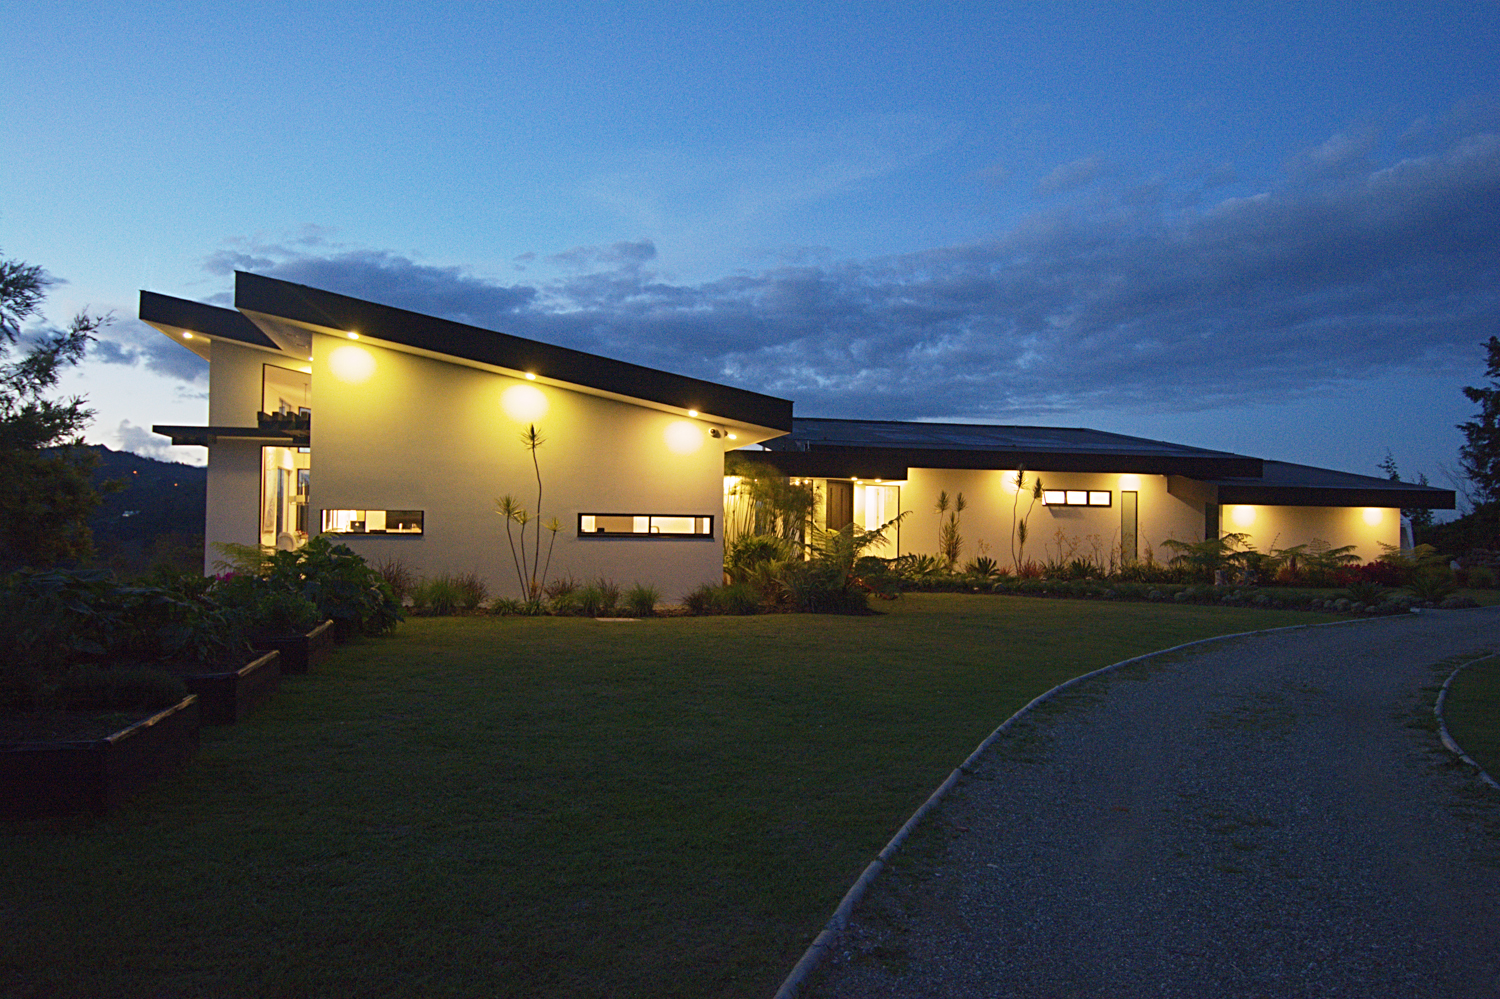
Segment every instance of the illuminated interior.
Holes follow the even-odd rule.
[[[421,535],[424,530],[424,510],[379,510],[329,509],[323,511],[321,529],[325,533],[356,534]]]
[[[1107,507],[1112,506],[1112,492],[1107,490],[1043,490],[1043,504],[1049,506],[1074,506]]]
[[[308,505],[310,498],[310,470],[311,456],[309,448],[267,446],[262,448],[261,476],[260,545],[290,551],[305,544],[308,538]],[[262,367],[262,413],[281,416],[311,415],[311,377],[308,373],[267,364]]]
[[[853,492],[853,520],[867,530],[878,529],[899,515],[900,491],[898,486],[881,484],[855,484]]]
[[[596,536],[653,536],[676,537],[713,537],[713,516],[616,514],[579,514],[579,537]]]

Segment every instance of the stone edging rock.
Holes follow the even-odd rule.
[[[1434,708],[1439,734],[1444,746],[1466,764],[1475,770],[1479,779],[1493,788],[1500,791],[1500,784],[1463,750],[1453,738],[1447,727],[1443,712],[1447,697],[1452,683],[1462,671],[1475,664],[1494,658],[1496,654],[1492,653],[1461,665],[1454,670],[1445,681],[1438,695]]]

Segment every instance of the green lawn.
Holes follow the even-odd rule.
[[[474,618],[410,620],[392,638],[355,642],[314,675],[287,679],[276,701],[240,727],[205,731],[202,754],[182,781],[147,792],[105,819],[22,823],[0,828],[0,996],[770,996],[860,871],[908,816],[998,722],[1056,682],[1123,658],[1205,636],[1323,619],[1293,612],[932,594],[903,598],[878,617],[680,618],[616,624],[577,619]]]
[[[1445,703],[1444,717],[1450,733],[1467,754],[1495,779],[1500,780],[1500,658],[1492,658],[1467,668],[1454,680]]]

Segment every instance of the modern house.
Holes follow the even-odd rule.
[[[495,592],[514,595],[520,589],[506,519],[496,514],[496,498],[510,494],[525,510],[527,547],[550,559],[551,575],[649,583],[671,598],[720,577],[725,533],[725,452],[758,446],[752,456],[815,488],[820,522],[835,528],[854,521],[873,527],[911,509],[885,554],[936,551],[939,518],[931,512],[939,493],[965,494],[964,535],[1009,565],[1014,519],[1030,509],[1028,557],[1044,557],[1048,547],[1139,558],[1170,538],[1195,541],[1225,531],[1247,533],[1259,548],[1321,540],[1377,558],[1380,545],[1400,542],[1400,507],[1453,508],[1453,492],[1088,430],[792,418],[792,402],[247,273],[236,273],[234,310],[142,291],[139,318],[210,362],[209,425],[154,427],[175,442],[208,447],[207,566],[221,542],[296,547],[316,533],[333,533],[374,563],[397,558],[419,575],[475,570]],[[521,439],[533,426],[542,441],[533,451]],[[1025,492],[1016,496],[1016,470],[1025,469]],[[1033,503],[1031,487],[1039,476],[1045,492]]]

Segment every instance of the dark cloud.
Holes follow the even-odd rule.
[[[648,241],[579,248],[551,257],[564,276],[532,285],[498,285],[453,268],[430,267],[381,251],[313,252],[283,247],[260,272],[449,318],[794,399],[801,414],[1037,422],[1079,410],[1147,412],[1229,408],[1300,398],[1401,371],[1469,371],[1476,343],[1495,332],[1500,309],[1500,136],[1480,133],[1438,153],[1371,169],[1363,146],[1326,147],[1326,169],[1292,176],[1281,187],[1184,211],[1161,179],[1091,193],[1088,205],[1037,215],[992,240],[891,257],[839,262],[815,254],[766,270],[693,285],[668,282],[650,268],[656,248]]]
[[[101,363],[128,366],[142,366],[148,370],[187,382],[207,382],[208,363],[143,322],[133,319],[120,319],[107,328],[107,333],[99,336],[90,349],[90,358]]]

